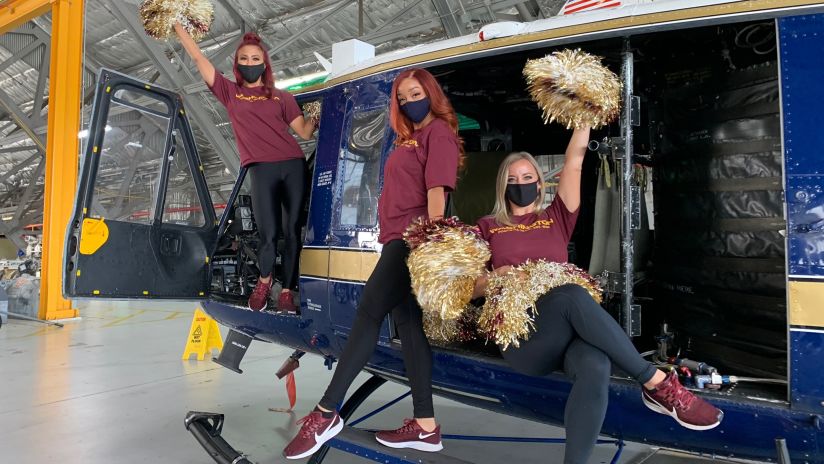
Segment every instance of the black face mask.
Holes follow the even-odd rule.
[[[401,105],[401,109],[408,118],[414,123],[419,123],[423,121],[430,112],[430,101],[428,97],[415,101],[407,101],[405,104]]]
[[[524,207],[533,203],[538,196],[538,189],[537,187],[538,181],[525,184],[508,184],[506,188],[506,194],[505,192],[506,199],[520,207]]]
[[[265,71],[265,64],[253,65],[242,65],[238,64],[237,68],[246,83],[255,83],[262,76]]]

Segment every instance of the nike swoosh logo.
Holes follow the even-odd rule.
[[[434,433],[435,432],[427,434],[419,433],[419,439],[423,440],[424,439],[432,436],[436,434]]]
[[[316,443],[320,440],[323,435],[327,432],[335,425],[335,421],[332,421],[325,431],[320,435],[319,435],[316,433],[314,434]]]

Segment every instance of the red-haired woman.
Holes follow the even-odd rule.
[[[257,253],[260,278],[249,299],[249,308],[256,311],[265,310],[269,298],[276,255],[276,242],[280,226],[284,223],[285,252],[283,258],[284,275],[282,288],[278,301],[278,310],[296,312],[292,292],[297,289],[300,242],[300,227],[299,220],[303,206],[306,169],[304,154],[294,137],[289,132],[289,127],[305,141],[311,138],[317,122],[313,120],[306,121],[293,96],[274,87],[274,77],[267,51],[259,36],[253,33],[245,33],[235,53],[234,66],[235,83],[229,80],[216,70],[183,27],[177,24],[175,30],[183,46],[196,65],[205,82],[218,100],[226,107],[233,128],[242,166],[247,167],[251,179],[252,205],[260,237]],[[281,222],[281,207],[286,215]]]
[[[444,214],[446,193],[455,187],[458,169],[463,155],[462,143],[457,134],[457,117],[442,89],[430,73],[421,69],[410,69],[399,74],[391,88],[390,123],[397,136],[394,150],[386,161],[383,190],[379,201],[380,241],[383,245],[379,261],[366,284],[359,302],[356,319],[332,380],[318,406],[299,422],[303,424],[297,435],[283,451],[287,459],[298,459],[310,456],[344,427],[337,410],[352,382],[374,352],[382,322],[391,310],[400,335],[405,366],[411,385],[415,419],[409,419],[397,430],[380,432],[375,436],[379,442],[392,447],[436,451],[442,449],[439,426],[435,423],[431,387],[432,353],[422,327],[422,313],[411,291],[409,273],[405,262],[409,251],[402,237],[404,230],[418,217],[439,218]]]

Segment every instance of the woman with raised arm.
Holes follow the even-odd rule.
[[[265,46],[258,35],[250,32],[244,35],[235,53],[234,64],[234,83],[217,71],[184,28],[178,23],[175,30],[184,48],[196,65],[207,86],[227,110],[235,136],[242,167],[247,167],[251,182],[252,204],[260,239],[257,252],[260,277],[248,301],[249,308],[257,312],[266,309],[271,289],[280,226],[284,224],[285,252],[283,258],[283,285],[278,300],[278,311],[296,312],[293,293],[297,289],[301,226],[299,222],[303,206],[306,178],[306,162],[303,152],[295,139],[289,132],[290,128],[305,141],[311,138],[317,124],[315,120],[305,120],[295,98],[289,93],[275,88],[273,72]],[[281,219],[281,209],[286,216]]]
[[[536,301],[535,329],[528,340],[521,340],[518,347],[512,346],[501,350],[503,358],[515,371],[534,376],[543,376],[562,369],[573,381],[564,416],[566,431],[565,463],[586,463],[592,453],[606,413],[612,363],[643,385],[642,398],[645,405],[654,411],[672,416],[682,426],[695,430],[706,430],[716,427],[724,417],[722,412],[681,386],[675,373],[665,374],[639,355],[629,338],[613,318],[581,286],[569,284],[554,288]],[[544,181],[541,170],[533,157],[525,152],[512,153],[501,163],[497,178],[495,207],[491,215],[480,219],[478,223],[482,236],[490,244],[492,273],[506,273],[530,259],[564,263],[568,260],[567,247],[574,229],[580,204],[581,172],[590,132],[589,128],[575,129],[567,148],[557,194],[547,210],[541,209],[544,196]],[[488,275],[476,279],[474,297],[483,296],[488,283]]]
[[[283,454],[288,459],[300,459],[311,455],[343,429],[343,421],[337,411],[349,387],[374,352],[383,320],[391,310],[402,344],[403,357],[412,392],[414,419],[407,419],[402,427],[396,430],[378,432],[375,439],[387,446],[432,451],[442,450],[440,429],[434,418],[431,384],[432,352],[422,327],[422,313],[411,290],[409,273],[406,262],[409,251],[402,234],[414,220],[420,217],[442,218],[445,207],[445,194],[454,189],[463,154],[462,143],[458,136],[458,122],[456,114],[440,86],[428,70],[410,69],[400,73],[394,82],[391,92],[390,123],[397,136],[394,149],[386,162],[383,189],[378,203],[380,232],[379,241],[383,246],[379,259],[360,296],[356,318],[330,384],[317,407],[299,422],[302,426],[297,435],[285,448]]]

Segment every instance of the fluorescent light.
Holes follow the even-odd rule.
[[[306,75],[288,79],[280,80],[276,81],[275,86],[280,89],[296,85],[316,79],[323,77],[328,75],[330,73],[323,71],[325,72],[318,72]]]
[[[9,221],[13,219],[13,216],[6,216],[1,218],[3,219],[1,220],[5,221]]]
[[[84,130],[79,131],[78,136],[79,139],[87,138],[89,135],[89,131],[88,129],[84,129]]]

